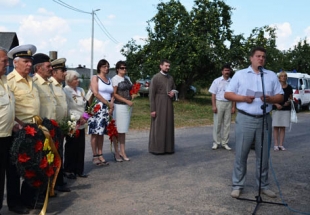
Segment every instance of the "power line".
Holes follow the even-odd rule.
[[[119,43],[108,31],[104,26],[95,12],[94,13],[96,17],[95,20],[98,25],[103,32],[110,40],[116,44]],[[56,3],[71,10],[82,13],[91,14],[92,14],[92,13],[81,10],[70,5],[60,0],[52,0]]]
[[[95,12],[95,17],[96,15],[95,20],[96,22],[105,35],[110,39],[116,44],[119,43],[108,31],[104,26],[100,20],[96,13]]]
[[[60,0],[53,0],[54,2],[63,6],[74,11],[82,13],[91,14],[92,14],[92,13],[84,11],[83,11],[72,6],[67,4],[64,2]]]

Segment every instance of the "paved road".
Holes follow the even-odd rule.
[[[94,167],[91,162],[92,157],[89,142],[89,137],[87,137],[87,148],[85,165],[86,171],[90,176],[86,179],[68,180],[68,185],[72,188],[72,193],[58,193],[58,197],[51,199],[48,207],[47,214],[80,215],[80,214],[97,215],[105,214],[110,215],[179,215],[183,214],[196,215],[204,214],[227,215],[251,214],[256,206],[256,202],[236,200],[230,197],[232,171],[234,158],[234,125],[232,125],[231,140],[229,144],[233,149],[231,152],[224,149],[211,150],[212,142],[212,126],[176,129],[176,153],[172,155],[155,156],[147,152],[148,136],[148,131],[130,131],[127,136],[127,149],[131,162],[114,163],[112,157],[108,143],[104,145],[104,157],[111,162],[109,167]],[[272,169],[269,174],[272,190],[279,194],[277,183],[281,189],[284,201],[292,208],[310,214],[310,148],[309,144],[310,122],[310,112],[298,113],[299,123],[293,125],[292,131],[287,133],[285,144],[288,150],[277,152],[271,151]],[[248,159],[248,170],[246,186],[241,197],[254,200],[257,193],[255,182],[255,154],[252,150]],[[288,207],[261,203],[256,214],[267,215],[275,215],[298,214],[290,211]],[[281,198],[271,199],[262,195],[263,200],[281,203]],[[14,214],[8,212],[5,200],[2,214]],[[38,214],[40,211],[33,210],[30,214]]]

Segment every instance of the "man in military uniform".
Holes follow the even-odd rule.
[[[7,79],[5,75],[6,69],[9,64],[8,58],[7,56],[7,52],[4,48],[0,47],[0,105],[0,162],[0,211],[3,205],[4,188],[5,182],[5,172],[7,168],[7,164],[10,163],[8,159],[10,147],[12,143],[12,131],[14,123],[15,114],[14,97],[12,93],[9,89],[7,83]]]
[[[41,53],[38,53],[33,56],[34,60],[33,61],[33,66],[35,74],[33,77],[33,82],[34,84],[37,88],[39,93],[40,101],[40,112],[39,117],[44,118],[52,119],[56,120],[56,106],[57,104],[54,92],[53,91],[51,81],[47,80],[52,76],[52,67],[51,65],[49,56],[46,55]]]
[[[43,118],[52,119],[56,120],[56,100],[55,95],[52,89],[51,82],[47,79],[51,76],[52,68],[49,56],[42,53],[38,53],[33,56],[33,61],[34,75],[32,79],[34,85],[38,90],[39,98],[40,102],[39,107],[40,105],[40,111],[39,115],[43,120]],[[21,196],[24,203],[30,208],[38,208],[42,207],[42,204],[44,200],[45,194],[45,190],[40,192],[26,183],[22,183]]]
[[[33,84],[32,79],[29,75],[32,65],[32,56],[36,51],[36,47],[33,45],[23,45],[15,47],[8,52],[8,57],[13,59],[14,69],[7,77],[8,85],[9,88],[14,95],[15,99],[15,119],[21,126],[25,123],[32,123],[33,116],[39,115],[40,111],[40,102],[37,88]],[[21,214],[28,214],[29,210],[25,207],[21,197],[20,190],[20,175],[18,174],[15,166],[9,162],[7,169],[7,201],[9,210]],[[10,154],[9,157],[10,160]]]
[[[51,62],[52,68],[52,76],[49,80],[52,82],[51,86],[52,84],[53,91],[56,97],[57,106],[56,107],[56,119],[59,123],[60,122],[68,116],[68,107],[65,93],[63,90],[63,83],[65,79],[66,74],[66,70],[67,70],[65,66],[66,59],[65,58],[61,58],[55,60]],[[61,192],[68,192],[72,191],[70,189],[66,187],[66,183],[64,181],[64,177],[62,165],[63,165],[63,162],[61,162],[61,166],[57,179],[55,189]],[[63,160],[63,146],[64,138],[62,138],[59,142],[59,147],[58,151],[62,160]]]

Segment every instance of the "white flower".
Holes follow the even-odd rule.
[[[70,117],[72,121],[75,121],[76,119],[75,115],[73,114],[72,113]]]
[[[71,126],[72,122],[70,121],[68,121],[68,125]]]
[[[76,121],[72,122],[72,126],[75,127],[76,126],[76,122],[74,122]]]

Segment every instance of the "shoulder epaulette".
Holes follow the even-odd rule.
[[[34,83],[36,81],[38,80],[38,77],[35,76],[34,75],[32,79]]]
[[[11,73],[10,72],[7,76],[7,80],[10,80],[15,77],[15,74]]]

